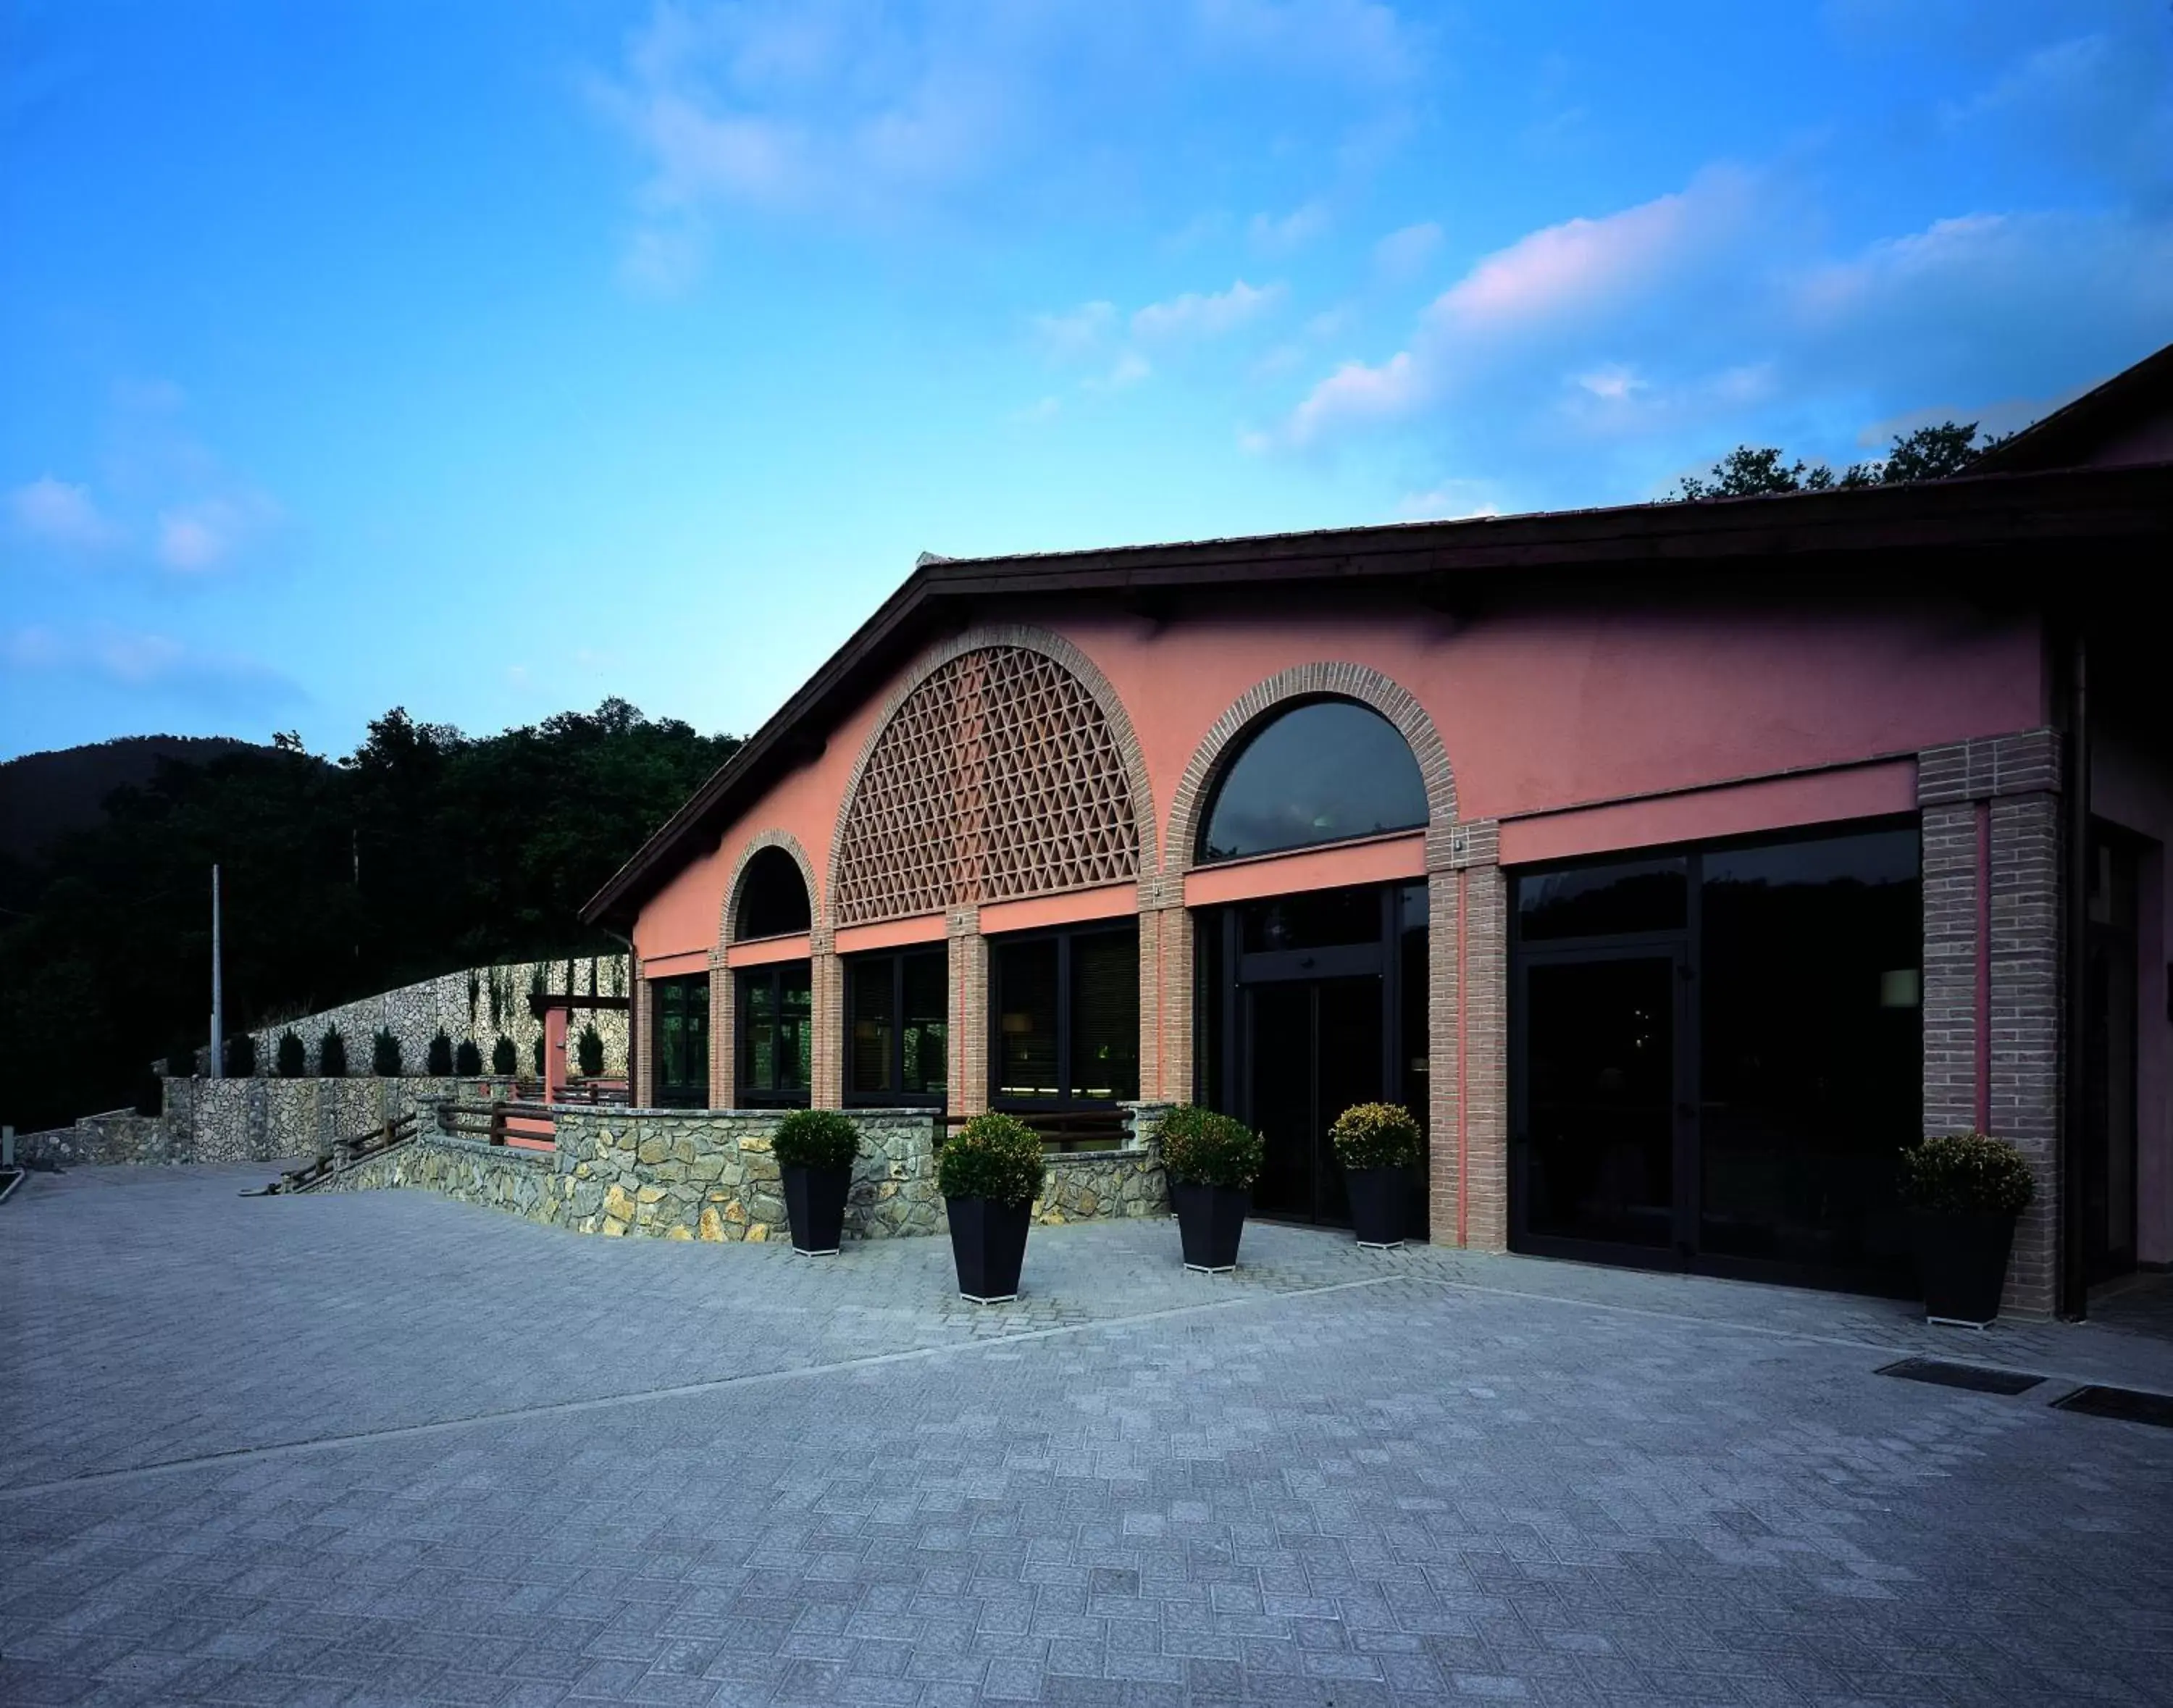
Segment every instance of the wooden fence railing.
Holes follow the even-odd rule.
[[[417,1117],[412,1109],[360,1135],[341,1140],[307,1165],[282,1176],[278,1189],[286,1192],[306,1190],[348,1167],[406,1143],[416,1135]]]
[[[555,1118],[551,1105],[497,1101],[487,1103],[447,1100],[438,1104],[439,1130],[445,1134],[477,1140],[492,1145],[548,1153],[555,1150]]]
[[[553,1102],[572,1105],[596,1107],[625,1107],[632,1102],[628,1081],[622,1078],[599,1078],[570,1080],[560,1088]]]

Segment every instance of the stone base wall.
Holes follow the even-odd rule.
[[[326,1189],[419,1187],[576,1231],[687,1240],[763,1242],[790,1237],[780,1177],[772,1145],[780,1111],[678,1111],[562,1107],[558,1112],[555,1155],[511,1150],[439,1133],[427,1107],[417,1141],[342,1171]],[[922,1110],[849,1111],[863,1140],[847,1202],[846,1237],[865,1239],[942,1234],[948,1227],[937,1179],[935,1118]],[[1167,1214],[1168,1197],[1152,1133],[1161,1110],[1152,1106],[1134,1111],[1133,1133],[1125,1149],[1049,1157],[1048,1184],[1033,1215],[1042,1225]]]
[[[267,1161],[315,1154],[340,1140],[359,1136],[433,1098],[450,1094],[459,1081],[419,1077],[393,1079],[221,1080],[166,1079],[163,1083],[163,1113],[157,1117],[119,1111],[84,1118],[69,1127],[18,1137],[18,1156],[35,1166],[172,1165]]]
[[[174,1157],[163,1118],[124,1109],[79,1118],[72,1126],[16,1136],[15,1156],[19,1162],[34,1167],[126,1165],[159,1165],[187,1159]]]

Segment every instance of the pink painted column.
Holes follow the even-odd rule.
[[[545,1102],[558,1102],[567,1081],[566,1048],[569,1012],[565,1007],[552,1006],[543,1016],[543,1095]]]

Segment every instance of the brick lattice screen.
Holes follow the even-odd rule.
[[[842,926],[1135,879],[1140,871],[1138,827],[1123,753],[1102,709],[1085,686],[1054,659],[1022,647],[994,646],[968,652],[939,667],[910,692],[879,736],[861,773],[841,839],[834,919]]]

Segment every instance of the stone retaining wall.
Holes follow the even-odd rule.
[[[687,1240],[763,1242],[790,1234],[772,1140],[781,1111],[641,1111],[563,1107],[557,1112],[558,1147],[554,1155],[510,1150],[437,1132],[428,1109],[417,1141],[340,1172],[327,1189],[419,1187],[576,1231]],[[947,1226],[936,1178],[934,1117],[919,1110],[849,1111],[863,1137],[844,1218],[848,1238],[868,1239],[944,1233]],[[1034,1215],[1042,1224],[1167,1214],[1167,1195],[1152,1136],[1161,1106],[1139,1106],[1125,1149],[1050,1157],[1048,1186]]]
[[[70,1126],[16,1136],[16,1160],[28,1166],[59,1167],[137,1164],[158,1165],[188,1159],[173,1156],[163,1118],[123,1109],[79,1118]]]

